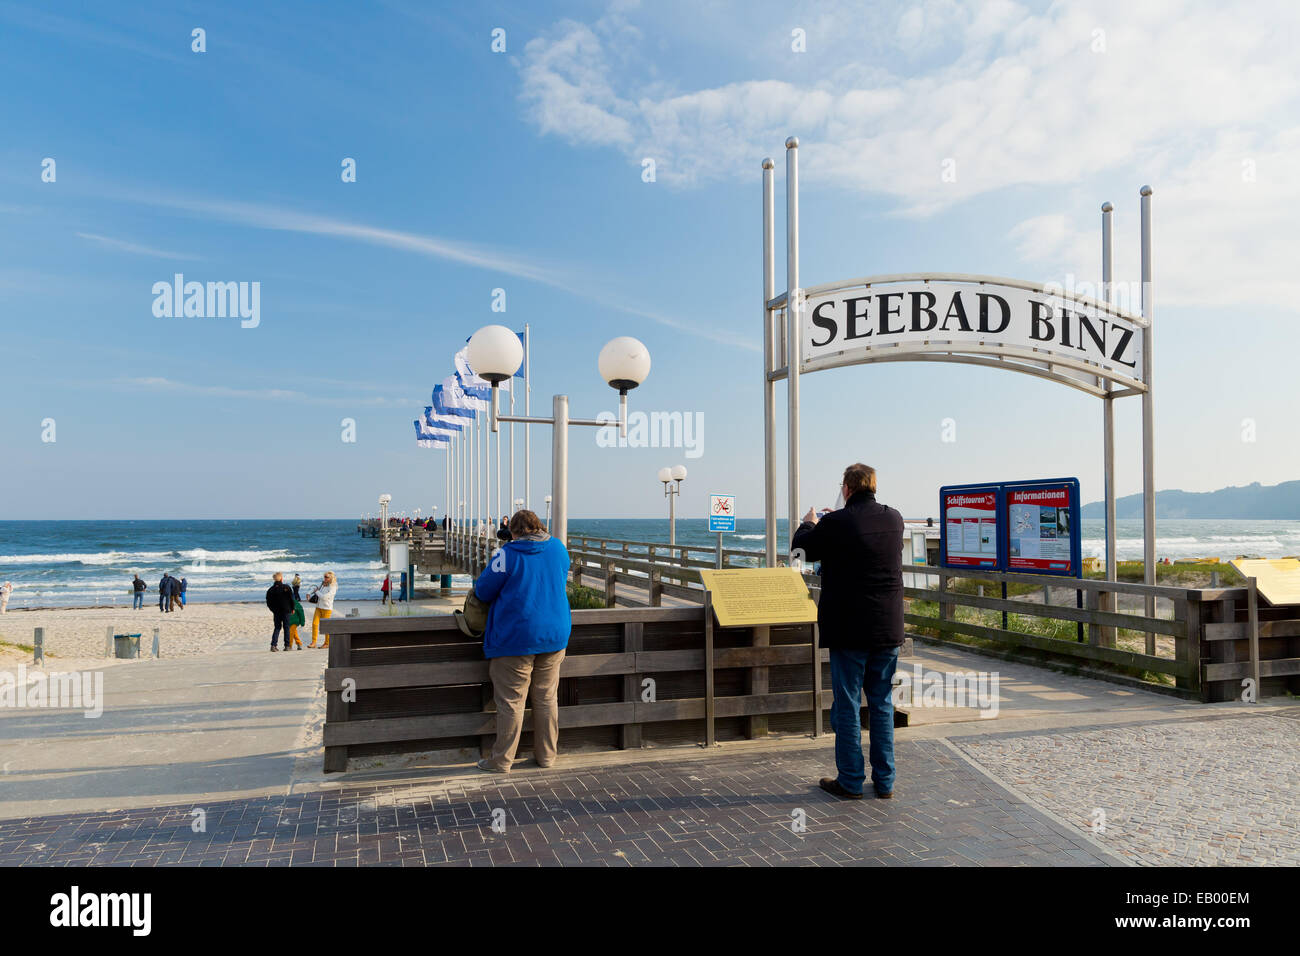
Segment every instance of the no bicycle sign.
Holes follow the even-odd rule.
[[[710,496],[709,515],[709,531],[718,533],[725,532],[735,532],[736,526],[735,495],[726,495],[714,494]]]

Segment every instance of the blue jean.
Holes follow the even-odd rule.
[[[271,639],[271,648],[277,647],[277,640],[282,630],[285,649],[290,650],[290,624],[291,613],[287,613],[282,615],[273,615],[274,619],[274,627]]]
[[[894,711],[891,694],[899,650],[895,647],[868,651],[831,649],[830,656],[833,696],[831,719],[836,736],[835,753],[839,784],[850,793],[861,793],[864,785],[865,771],[861,737],[861,698],[864,690],[867,698],[870,760],[873,786],[878,793],[892,793],[895,780],[893,733]]]
[[[144,594],[142,591],[135,591],[133,597],[133,609],[142,609]]]

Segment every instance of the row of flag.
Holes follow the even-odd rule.
[[[423,419],[414,420],[417,445],[423,448],[448,448],[452,437],[473,423],[478,412],[490,410],[491,384],[476,374],[468,363],[467,346],[455,354],[453,374],[433,387],[430,406],[425,406]],[[502,391],[510,392],[511,380],[505,380],[498,385]],[[524,339],[523,333],[516,332],[522,343]],[[522,367],[515,377],[523,377]]]

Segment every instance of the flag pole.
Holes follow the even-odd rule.
[[[525,416],[530,417],[531,413],[530,401],[531,393],[530,354],[530,331],[529,324],[525,322],[524,345],[525,394]],[[524,427],[524,509],[530,508],[530,425],[526,423]]]

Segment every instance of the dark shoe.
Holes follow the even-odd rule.
[[[874,795],[879,799],[893,799],[893,791],[883,792],[876,790]]]
[[[276,645],[272,645],[270,648],[271,653],[272,652],[277,652],[278,649]]]
[[[841,786],[835,778],[822,778],[819,782],[821,789],[839,798],[843,799],[858,800],[862,799],[862,793],[852,793]]]
[[[476,763],[477,768],[482,771],[492,773],[504,774],[510,772],[507,770],[499,769],[493,765],[486,759],[481,759]]]

